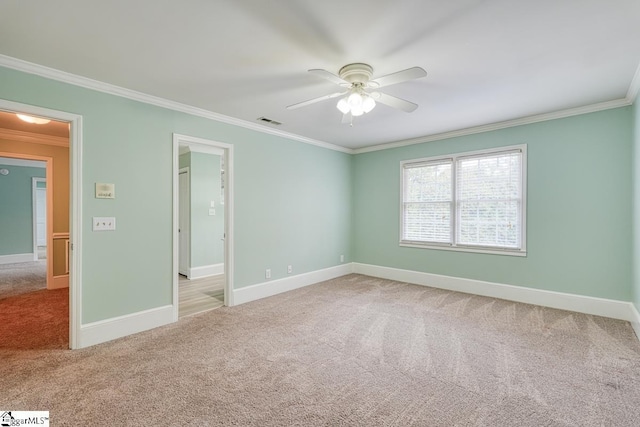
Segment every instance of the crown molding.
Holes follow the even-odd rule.
[[[262,125],[235,118],[185,104],[150,95],[33,63],[0,54],[0,66],[89,89],[168,109],[256,131],[264,134],[268,134],[324,148],[349,154],[359,154],[396,148],[481,133],[512,127],[552,120],[632,105],[640,90],[640,64],[633,78],[625,98],[579,107],[478,126],[447,132],[354,149],[344,147],[295,134],[269,128]]]
[[[4,139],[14,141],[48,145],[63,147],[69,148],[69,138],[48,135],[23,131],[1,128],[0,129],[0,139]]]
[[[631,103],[635,102],[636,99],[640,90],[640,64],[639,64],[632,80],[627,93],[626,98]]]
[[[531,116],[458,130],[409,139],[367,147],[364,147],[353,150],[353,154],[358,154],[384,150],[425,143],[465,136],[535,123],[563,118],[595,112],[627,106],[633,104],[629,99],[624,98],[580,107],[563,110]]]
[[[280,137],[328,149],[352,154],[351,149],[287,132],[277,130],[244,120],[235,118],[192,106],[121,87],[37,64],[0,54],[0,66],[34,75],[117,96],[152,105],[209,119],[255,131]]]

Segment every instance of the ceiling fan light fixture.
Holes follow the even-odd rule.
[[[369,96],[366,96],[363,101],[362,106],[364,113],[368,113],[374,109],[376,105],[376,104],[373,98]]]
[[[51,120],[38,117],[31,116],[23,114],[16,114],[19,119],[28,123],[35,124],[46,124],[50,122]]]
[[[362,108],[363,98],[359,93],[355,92],[348,96],[347,101],[351,108]]]
[[[309,72],[347,90],[322,96],[287,106],[288,111],[329,99],[340,98],[335,106],[343,115],[343,123],[353,123],[352,118],[371,112],[379,102],[387,106],[409,113],[414,111],[419,105],[400,98],[378,92],[375,89],[425,77],[427,74],[425,70],[419,67],[413,67],[373,79],[373,69],[370,65],[363,63],[350,63],[340,69],[337,75],[323,69],[310,69]]]
[[[356,117],[360,116],[364,114],[364,110],[362,106],[361,105],[359,106],[352,106],[351,108],[351,112],[352,116]]]
[[[349,103],[347,102],[346,98],[343,98],[338,101],[337,106],[338,110],[339,110],[344,114],[345,114],[349,113],[350,109]]]

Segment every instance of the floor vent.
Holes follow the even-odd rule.
[[[264,117],[260,117],[256,120],[264,122],[269,124],[278,126],[282,124],[283,123]]]

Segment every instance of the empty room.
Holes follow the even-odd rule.
[[[0,6],[0,425],[85,425],[159,425],[316,426],[640,426],[640,202],[640,3],[636,0],[582,0],[519,2],[503,0],[401,1],[156,1],[4,0]]]

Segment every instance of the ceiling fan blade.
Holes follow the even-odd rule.
[[[338,92],[326,95],[308,100],[287,106],[286,109],[290,110],[295,109],[316,103],[322,101],[338,97],[344,95],[348,93],[348,91],[343,92]]]
[[[310,69],[309,72],[317,76],[325,79],[331,82],[344,87],[350,87],[352,84],[344,80],[338,76],[326,70],[322,69]]]
[[[410,80],[421,78],[427,75],[426,71],[420,67],[415,67],[383,76],[379,77],[368,82],[368,87],[382,87],[400,83]]]
[[[403,111],[408,113],[412,112],[418,108],[417,104],[383,93],[379,93],[379,97],[375,98],[376,101],[386,105]]]

